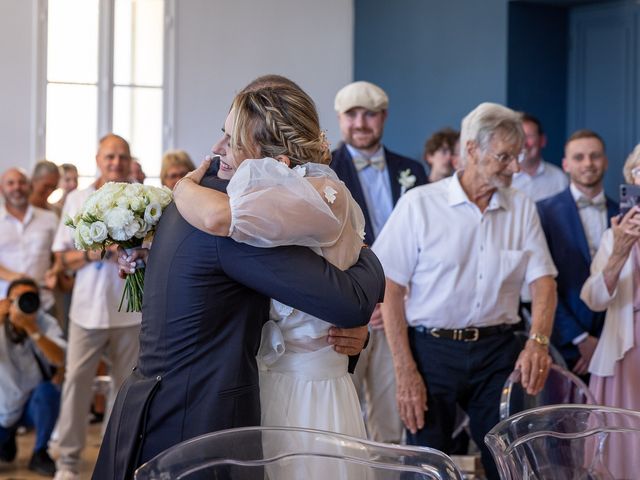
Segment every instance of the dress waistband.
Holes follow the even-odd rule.
[[[340,377],[347,374],[348,362],[348,356],[335,352],[332,346],[328,346],[319,350],[303,353],[295,353],[285,352],[273,363],[269,365],[259,361],[259,367],[262,372],[276,372],[303,378],[307,380],[322,380]]]

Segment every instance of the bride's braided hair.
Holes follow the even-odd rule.
[[[236,96],[233,105],[235,119],[231,146],[235,149],[242,149],[246,155],[256,158],[263,156],[275,158],[280,155],[287,155],[293,164],[312,162],[327,164],[332,160],[324,132],[320,129],[318,115],[314,104],[310,97],[301,90],[287,85],[275,85],[241,93]]]

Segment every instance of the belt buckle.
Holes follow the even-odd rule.
[[[441,338],[441,335],[438,333],[440,329],[438,328],[432,328],[428,331],[433,337],[437,338]]]
[[[465,331],[466,332],[472,331],[473,333],[473,337],[471,338],[465,338],[464,341],[467,342],[474,342],[479,340],[479,329],[474,327],[470,328],[466,328]]]

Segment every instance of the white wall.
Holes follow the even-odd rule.
[[[312,96],[318,108],[322,126],[328,129],[329,140],[335,145],[338,139],[333,102],[336,91],[351,81],[353,73],[353,0],[176,0],[176,74],[175,147],[187,150],[197,163],[218,138],[233,96],[255,77],[268,73],[282,74],[295,81]]]
[[[31,121],[32,105],[31,94],[32,70],[33,2],[29,0],[0,0],[0,173],[10,166],[19,165],[29,169],[34,162],[31,158]]]
[[[338,138],[332,106],[335,92],[353,78],[353,0],[175,0],[176,11],[175,28],[175,98],[173,147],[186,149],[197,163],[217,138],[234,94],[255,77],[268,73],[282,74],[299,83],[316,101],[323,126],[333,128],[328,134],[334,145]],[[33,57],[34,21],[36,0],[0,0],[0,138],[0,171],[17,164],[29,169],[37,160],[31,150],[34,142],[31,130],[33,69],[36,63]]]

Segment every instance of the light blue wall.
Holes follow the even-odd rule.
[[[414,158],[420,158],[426,137],[442,126],[453,126],[458,130],[462,117],[482,101],[507,102],[507,37],[508,9],[506,0],[355,0],[355,57],[354,80],[368,80],[380,85],[390,96],[389,117],[386,126],[384,142],[391,149]]]

